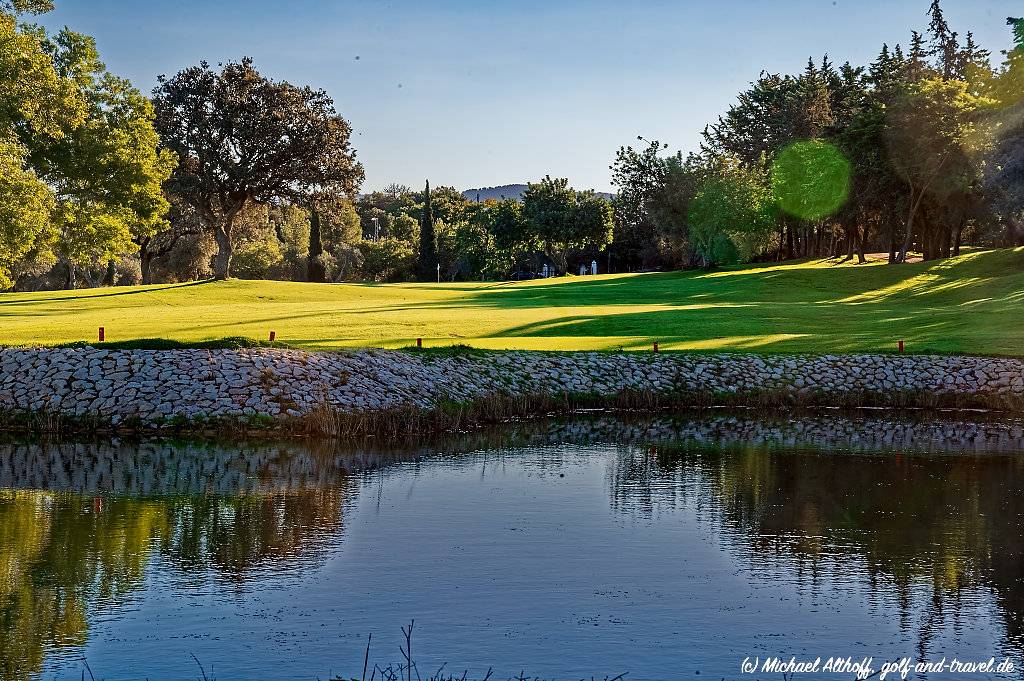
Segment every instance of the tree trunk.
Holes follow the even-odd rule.
[[[922,191],[916,200],[911,194],[911,203],[906,222],[906,229],[903,243],[897,258],[897,262],[901,263],[905,263],[913,235],[914,221],[921,200],[925,192]]]
[[[114,260],[110,259],[107,263],[106,270],[102,281],[102,285],[107,286],[114,286],[116,279],[116,265]]]
[[[786,233],[786,259],[791,260],[795,258],[794,241],[794,236],[792,227],[787,223],[785,227]]]
[[[867,245],[870,226],[870,223],[865,222],[858,240],[857,241],[857,251],[858,263],[862,264],[866,262],[866,256],[865,254]]]
[[[936,234],[936,227],[930,226],[926,223],[919,231],[920,250],[922,254],[922,260],[927,261],[935,259],[935,244],[937,239]],[[927,218],[927,212],[924,217]]]
[[[74,290],[77,286],[76,268],[75,264],[70,261],[65,261],[66,269],[66,275],[65,288],[68,290]]]
[[[142,284],[152,284],[152,266],[154,254],[144,247],[140,249],[140,267]]]
[[[230,278],[231,270],[231,260],[233,252],[233,244],[231,236],[232,226],[231,222],[219,224],[214,228],[214,235],[216,243],[218,247],[218,252],[213,256],[212,264],[215,280],[226,280]]]

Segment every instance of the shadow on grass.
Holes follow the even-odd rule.
[[[213,350],[220,349],[228,349],[232,350],[254,348],[297,349],[293,345],[276,341],[272,342],[237,336],[218,339],[195,341],[180,341],[163,338],[145,338],[116,341],[94,342],[79,341],[54,345],[55,348],[83,348],[87,347],[114,350],[166,350],[199,349]]]
[[[1019,355],[1024,351],[1024,248],[972,253],[944,261],[902,265],[836,266],[834,262],[774,263],[706,272],[678,272],[497,283],[482,286],[422,284],[390,288],[380,284],[355,285],[394,292],[396,300],[347,298],[329,286],[309,290],[296,285],[263,308],[256,288],[242,290],[247,309],[267,312],[236,320],[227,317],[213,321],[189,315],[187,307],[166,313],[167,324],[159,332],[168,336],[209,336],[219,331],[236,334],[275,329],[291,346],[308,349],[361,345],[393,347],[414,344],[416,336],[456,343],[483,339],[493,346],[498,339],[534,338],[522,347],[611,349],[643,346],[657,340],[666,349],[838,352],[891,350],[903,339],[912,353],[924,351]],[[72,317],[80,311],[61,308],[59,302],[42,310],[24,309],[31,304],[84,298],[34,296],[0,303],[0,317]],[[134,289],[85,297],[108,298],[90,313],[123,307],[120,296],[206,284],[197,282],[160,288]],[[179,347],[239,347],[240,340],[184,342]],[[447,295],[439,300],[417,300],[412,291],[443,288]],[[118,343],[115,347],[177,347],[154,339]],[[216,305],[215,288],[207,305]],[[159,307],[151,314],[166,315]]]
[[[141,287],[111,287],[102,289],[103,292],[80,294],[69,293],[62,296],[42,296],[34,298],[26,298],[19,295],[17,299],[6,299],[0,295],[0,306],[12,306],[51,302],[85,300],[101,298],[112,298],[149,293],[156,293],[169,290],[214,284],[214,280],[202,280],[199,281]]]

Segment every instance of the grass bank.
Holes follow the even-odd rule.
[[[520,395],[496,394],[465,402],[447,402],[430,409],[408,406],[358,413],[343,412],[325,403],[301,417],[225,417],[188,420],[178,417],[143,422],[132,418],[114,424],[99,414],[78,417],[50,412],[7,412],[0,415],[0,432],[56,437],[161,434],[216,440],[246,437],[305,437],[351,440],[462,433],[510,422],[597,412],[611,413],[619,416],[692,413],[713,410],[743,410],[753,415],[773,416],[789,412],[798,414],[824,410],[854,413],[859,410],[883,408],[899,411],[975,410],[1018,415],[1024,412],[1024,398],[989,394],[937,394],[930,391],[850,392],[839,394],[801,393],[779,390],[769,390],[741,393],[694,392],[676,393],[630,390],[614,395],[575,393]]]
[[[357,346],[406,347],[422,337],[428,347],[460,344],[485,349],[574,350],[645,349],[655,341],[665,350],[841,353],[891,351],[902,338],[910,352],[1024,356],[1024,248],[976,252],[943,261],[896,266],[815,261],[739,267],[717,271],[574,277],[515,283],[406,284],[318,284],[265,281],[198,282],[186,284],[48,292],[0,294],[0,345],[56,345],[95,341],[101,325],[112,344],[145,346],[202,345],[219,348],[227,338],[237,344],[264,341],[273,330],[281,344],[313,351]]]

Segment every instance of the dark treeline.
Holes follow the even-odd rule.
[[[212,66],[205,62],[160,80],[150,98],[105,70],[92,39],[66,29],[52,36],[25,18],[51,9],[50,0],[0,0],[0,289],[41,289],[238,277],[315,281],[481,280],[532,277],[545,273],[611,272],[702,267],[738,262],[824,256],[866,260],[869,253],[884,253],[892,263],[953,256],[964,246],[1009,246],[1024,242],[1024,20],[1007,20],[1017,46],[995,56],[949,27],[936,0],[926,30],[912,33],[907,46],[882,46],[876,60],[864,67],[813,58],[796,76],[763,72],[721,117],[705,129],[700,150],[685,156],[656,141],[619,149],[611,169],[617,192],[613,202],[550,176],[530,185],[521,200],[470,201],[453,187],[391,187],[360,194],[364,173],[351,144],[352,129],[324,91],[264,78],[249,59]]]

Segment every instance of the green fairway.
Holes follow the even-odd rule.
[[[423,284],[316,284],[269,281],[232,281],[49,292],[0,294],[0,345],[48,345],[96,339],[97,327],[105,326],[108,342],[152,337],[188,342],[236,336],[266,339],[272,329],[282,342],[311,350],[352,346],[402,347],[422,337],[427,346],[462,344],[483,348],[562,350],[648,348],[656,340],[664,349],[827,352],[892,351],[903,338],[910,352],[938,351],[983,354],[1024,355],[1024,249],[975,252],[949,260],[900,266],[839,264],[827,261],[751,266],[716,271],[577,277],[515,283]]]

